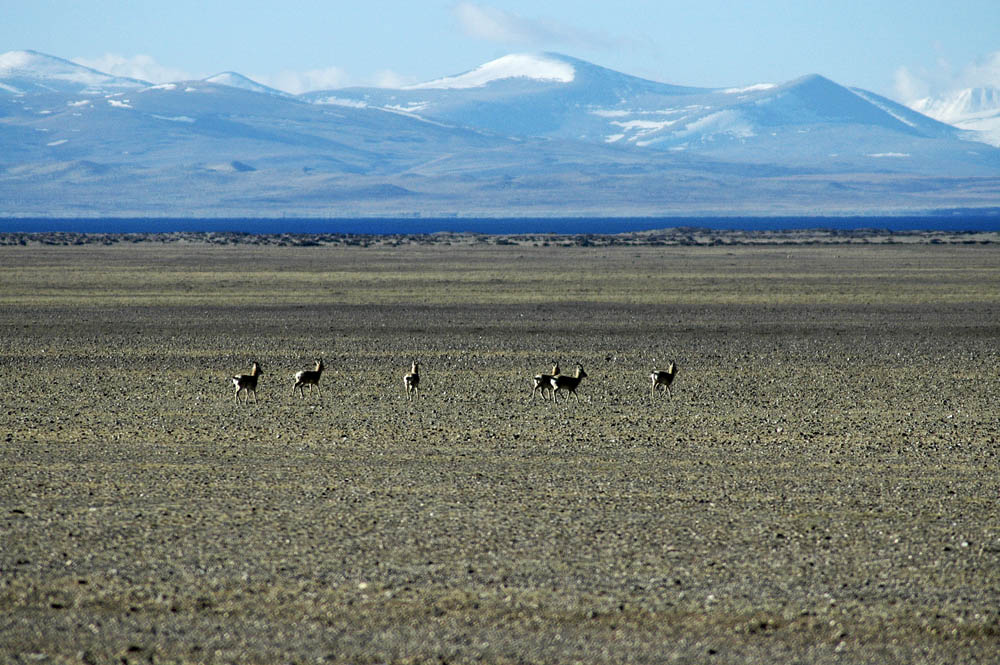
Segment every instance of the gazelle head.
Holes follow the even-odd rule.
[[[260,375],[263,373],[261,368],[258,362],[254,361],[252,364],[251,375],[256,376]]]
[[[316,362],[316,371],[322,371],[324,368],[323,360],[319,358]]]
[[[581,365],[577,363],[576,370],[576,378],[583,378],[588,376]]]

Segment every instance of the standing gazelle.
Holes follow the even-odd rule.
[[[239,393],[244,390],[245,398],[245,403],[249,403],[249,399],[250,393],[253,393],[255,403],[257,402],[256,389],[259,377],[262,373],[259,363],[253,362],[250,374],[241,374],[233,376],[231,380],[236,389],[234,396],[236,402],[240,404]]]
[[[319,393],[319,383],[324,367],[322,359],[316,360],[316,365],[314,370],[303,370],[296,373],[294,378],[295,382],[293,386],[293,396],[296,389],[300,391],[300,396],[304,398],[304,386],[308,386],[311,392],[314,386]]]
[[[552,379],[560,374],[560,369],[558,363],[554,362],[551,372],[551,374],[541,374],[533,376],[533,387],[531,397],[533,399],[537,391],[543,399],[546,399],[545,390],[552,392],[552,387],[551,383]]]
[[[404,375],[403,380],[407,398],[409,400],[413,397],[419,397],[419,383],[420,379],[419,374],[419,366],[417,362],[413,361],[409,372]]]
[[[559,391],[563,390],[567,391],[579,400],[576,390],[583,378],[588,376],[580,364],[577,364],[575,376],[561,375],[552,377],[550,381],[550,385],[552,389],[553,401],[556,401],[556,396]]]
[[[667,370],[655,370],[650,374],[651,384],[651,398],[655,395],[655,391],[661,386],[665,391],[669,397],[672,397],[670,386],[674,379],[678,371],[676,364],[672,361]]]

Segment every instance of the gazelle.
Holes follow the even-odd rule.
[[[304,399],[304,386],[308,386],[311,392],[314,386],[319,393],[319,383],[324,367],[322,359],[318,359],[314,370],[304,370],[300,371],[295,374],[295,382],[293,386],[293,395],[297,388]]]
[[[404,375],[403,381],[408,401],[414,396],[419,397],[418,391],[419,389],[419,366],[417,362],[413,361],[409,372]]]
[[[536,391],[545,400],[545,390],[552,391],[551,380],[560,374],[560,369],[558,363],[554,363],[550,374],[541,374],[533,376],[533,386],[531,398],[535,397]]]
[[[250,374],[241,374],[234,376],[231,380],[236,389],[234,397],[237,403],[240,403],[239,394],[243,390],[245,394],[245,402],[248,404],[250,393],[253,393],[255,403],[257,402],[256,389],[259,377],[262,373],[259,363],[253,362]]]
[[[552,389],[553,401],[555,401],[557,393],[562,390],[567,391],[579,399],[576,390],[583,378],[588,376],[581,365],[577,364],[575,376],[563,375],[553,376],[550,381],[550,385]]]
[[[678,371],[675,362],[672,361],[667,370],[655,370],[650,374],[651,384],[651,398],[655,395],[655,391],[660,387],[663,387],[668,396],[672,397],[670,386],[674,379]]]

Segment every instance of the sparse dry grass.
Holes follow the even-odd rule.
[[[973,663],[994,660],[1000,640],[1000,464],[998,458],[1000,251],[996,246],[616,247],[403,246],[397,247],[0,247],[0,651],[12,662],[591,662]],[[586,367],[580,403],[530,401],[530,377],[555,360]],[[248,370],[251,359],[263,363],[259,406],[234,405],[228,375]],[[292,375],[321,355],[327,362],[322,396],[292,396]],[[680,367],[672,399],[649,400],[647,372],[674,359]],[[414,357],[421,362],[423,398],[407,404],[400,379]]]

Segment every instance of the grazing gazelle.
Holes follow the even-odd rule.
[[[234,396],[235,401],[240,404],[239,393],[243,390],[245,394],[245,402],[248,403],[250,394],[253,393],[255,403],[257,402],[256,389],[259,377],[262,373],[259,363],[253,362],[250,374],[241,374],[234,376],[231,380],[236,389]]]
[[[660,387],[663,387],[668,396],[672,397],[670,386],[674,379],[678,371],[676,364],[672,361],[667,370],[655,370],[650,374],[651,384],[651,399],[654,395],[656,390]]]
[[[419,374],[419,366],[417,362],[413,361],[409,372],[404,375],[403,380],[407,398],[409,400],[413,397],[419,397],[419,383],[420,379]]]
[[[552,377],[550,381],[550,385],[552,389],[553,401],[556,401],[556,396],[559,391],[565,390],[574,396],[579,399],[576,390],[583,378],[588,376],[580,364],[577,364],[575,376],[559,375]]]
[[[541,374],[533,376],[533,386],[531,398],[535,397],[536,391],[543,399],[546,399],[545,390],[552,392],[551,380],[560,374],[560,369],[558,363],[554,363],[550,374]]]
[[[316,365],[314,370],[304,370],[300,371],[295,374],[295,382],[293,386],[293,395],[297,388],[304,399],[304,386],[308,386],[311,392],[314,386],[319,393],[319,383],[324,367],[322,359],[316,361]]]

